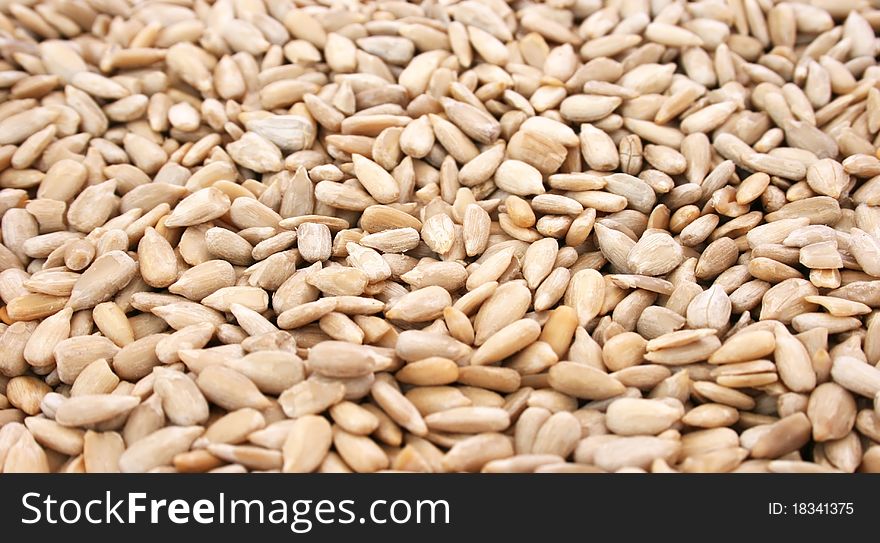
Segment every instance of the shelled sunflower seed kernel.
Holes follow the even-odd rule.
[[[880,43],[880,9],[866,0],[792,2],[761,0],[602,0],[317,3],[290,0],[213,1],[31,0],[0,3],[0,379],[0,472],[410,471],[559,472],[625,471],[750,472],[880,471]]]

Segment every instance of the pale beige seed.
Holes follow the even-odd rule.
[[[616,286],[625,289],[630,289],[637,288],[660,294],[670,295],[674,293],[675,289],[671,283],[663,279],[638,275],[615,274],[615,275],[608,276],[611,282]]]
[[[489,391],[476,391],[472,389],[451,387],[431,387],[427,388],[410,390],[406,395],[417,407],[422,414],[426,415],[457,407],[479,405],[487,407],[498,407],[502,405],[497,396]],[[469,392],[473,398],[466,396],[464,392]]]
[[[743,362],[762,358],[774,352],[776,344],[774,333],[768,330],[745,331],[730,338],[717,350],[709,357],[708,361],[713,364],[725,364]]]
[[[670,236],[664,233],[647,233],[632,248],[627,256],[628,267],[636,273],[650,276],[664,275],[679,265],[683,257],[681,246]]]
[[[386,316],[391,319],[401,320],[409,322],[422,322],[432,320],[441,316],[447,307],[451,307],[452,301],[450,294],[446,289],[438,286],[431,286],[415,290],[397,299],[392,307],[386,311]]]
[[[503,143],[499,143],[488,147],[488,148],[468,161],[460,168],[458,177],[461,184],[467,187],[472,187],[477,186],[490,179],[505,157],[505,151],[506,147]]]
[[[843,438],[851,430],[855,422],[857,412],[855,400],[849,392],[836,383],[823,383],[816,388],[810,396],[806,412],[811,422],[813,439],[817,441],[825,441]]]
[[[55,362],[54,351],[55,347],[69,336],[71,328],[70,322],[74,310],[66,308],[45,319],[37,325],[30,336],[24,348],[23,354],[24,358],[31,366],[38,367],[50,366]]]
[[[536,289],[552,270],[558,251],[558,244],[553,238],[546,238],[530,245],[525,254],[523,259],[522,270],[523,275],[531,289]]]
[[[480,266],[468,276],[466,286],[469,291],[475,291],[483,285],[497,281],[510,265],[515,251],[511,248],[506,248],[495,252],[491,256],[487,256]]]
[[[815,310],[817,306],[805,300],[806,296],[818,294],[818,290],[809,282],[799,278],[793,278],[781,282],[769,289],[763,294],[761,312],[761,319],[775,319],[785,323],[790,322],[793,317],[803,312]]]
[[[541,469],[556,465],[564,465],[563,460],[560,456],[553,454],[530,454],[528,455],[519,455],[506,459],[500,459],[491,461],[484,465],[480,472],[484,473],[534,473]]]
[[[578,419],[572,414],[566,411],[560,411],[550,416],[540,427],[535,436],[530,451],[534,454],[551,454],[566,458],[572,453],[577,445],[580,434],[578,430],[580,426]]]
[[[167,288],[170,292],[184,296],[192,301],[199,301],[221,288],[232,286],[235,281],[235,273],[231,264],[221,260],[208,260],[192,267],[180,274],[177,280]]]
[[[619,272],[624,273],[631,271],[628,262],[628,255],[630,251],[635,245],[635,241],[625,234],[614,229],[608,227],[601,223],[596,223],[594,227],[598,243],[603,256],[617,268]]]
[[[253,260],[252,256],[253,246],[246,240],[232,231],[219,227],[214,227],[206,230],[204,239],[206,251],[213,257],[224,259],[235,265],[245,266],[251,264]]]
[[[376,367],[386,363],[384,357],[367,347],[336,341],[324,341],[310,349],[308,363],[310,369],[328,377],[341,378],[358,377],[372,372]]]
[[[647,468],[654,460],[659,459],[669,461],[675,458],[681,449],[681,444],[674,440],[644,436],[634,436],[610,440],[599,445],[593,453],[593,461],[596,466],[608,471],[616,471],[623,468]]]
[[[722,237],[712,242],[708,245],[700,256],[695,271],[697,278],[702,279],[714,277],[731,268],[734,264],[739,256],[739,249],[734,241],[726,237]],[[683,229],[682,235],[686,234]]]
[[[358,436],[348,433],[337,426],[332,429],[334,446],[341,457],[353,470],[359,473],[365,473],[374,472],[388,467],[389,463],[388,457],[383,451],[371,438],[364,436]]]
[[[491,115],[467,103],[442,97],[441,103],[450,120],[458,126],[469,136],[478,142],[486,144],[493,143],[499,136],[501,129],[500,123]],[[492,48],[496,49],[504,44],[496,41]],[[468,31],[480,33],[481,31],[472,26]],[[483,43],[491,41],[491,36],[483,36],[487,39]],[[474,35],[472,32],[471,39],[476,48],[474,41]],[[506,49],[501,55],[506,58]],[[503,60],[501,57],[496,60]]]
[[[496,185],[500,188],[512,194],[523,196],[535,194],[543,194],[545,191],[542,180],[541,172],[529,164],[518,160],[506,160],[500,164],[495,172],[494,180]]]
[[[99,335],[88,335],[86,336],[75,336],[64,340],[55,345],[54,356],[58,376],[61,381],[68,384],[73,384],[82,370],[96,360],[102,359],[111,360],[119,353],[120,348],[107,338]]]
[[[196,349],[204,347],[214,335],[217,327],[214,323],[207,322],[188,325],[165,337],[156,343],[155,349],[157,358],[164,364],[169,364],[180,361],[179,351],[190,349]]]
[[[125,380],[136,380],[147,376],[160,362],[156,354],[156,345],[168,335],[160,332],[141,337],[120,350],[113,359],[113,368],[115,373]]]
[[[413,434],[419,436],[427,435],[428,427],[427,422],[412,403],[392,385],[382,380],[377,380],[371,388],[371,395],[376,402],[392,420]]]
[[[49,473],[49,468],[48,459],[43,449],[29,432],[25,430],[21,435],[9,448],[6,454],[3,469],[5,473]]]
[[[331,426],[324,417],[310,415],[296,419],[283,443],[282,450],[284,460],[282,471],[289,473],[307,473],[315,470],[323,460],[329,450],[332,440],[332,433]]]
[[[509,438],[501,434],[495,433],[486,433],[474,436],[458,442],[443,456],[442,464],[444,469],[451,472],[466,471],[476,471],[492,460],[507,458],[513,456],[513,447]]]
[[[192,226],[218,218],[228,211],[231,206],[229,198],[221,191],[213,187],[208,187],[197,191],[185,198],[176,206],[171,214],[165,221],[166,226],[171,227]]]
[[[120,384],[120,379],[114,373],[105,359],[98,359],[85,366],[73,382],[70,393],[73,396],[88,394],[106,394],[112,392]]]
[[[478,365],[484,365],[499,361],[527,346],[537,339],[541,331],[540,325],[531,319],[522,319],[504,327],[489,338],[474,353],[471,359],[471,364]]]
[[[92,312],[93,319],[96,325],[103,335],[115,343],[117,346],[122,347],[134,341],[133,331],[129,322],[125,314],[117,304],[113,302],[105,302],[95,306]]]
[[[315,223],[303,223],[297,227],[297,246],[302,257],[308,262],[322,261],[327,259],[331,256],[332,243],[330,231],[326,225]]]
[[[6,390],[5,394],[8,402],[12,407],[16,408],[25,413],[32,416],[40,413],[42,400],[45,395],[52,391],[50,386],[38,378],[27,376],[19,376],[10,379],[6,386]]]
[[[616,169],[620,162],[620,158],[617,151],[617,147],[611,138],[603,131],[590,124],[582,124],[579,136],[581,150],[590,168],[594,170],[605,171],[612,171]]]
[[[282,464],[282,452],[246,445],[216,444],[212,444],[207,447],[208,452],[217,457],[225,461],[241,465],[253,470],[278,470]]]
[[[162,368],[157,368],[154,372],[155,377],[154,384],[154,390],[162,399],[163,411],[172,423],[182,426],[204,423],[208,417],[208,406],[207,402],[193,380],[179,372],[169,370]]]
[[[309,274],[305,279],[311,285],[328,295],[336,296],[351,295],[356,296],[362,294],[368,282],[366,275],[361,271],[355,268],[349,268],[338,266],[321,269]]]
[[[554,389],[578,398],[592,400],[602,400],[616,396],[623,393],[625,388],[620,382],[601,371],[591,367],[573,362],[561,362],[551,367],[549,374],[549,383]]]
[[[119,468],[122,473],[143,473],[159,466],[170,464],[174,456],[189,449],[190,445],[204,432],[204,428],[197,426],[180,427],[176,426],[170,426],[159,430],[141,439],[127,449],[119,458]]]
[[[775,331],[775,344],[774,356],[781,381],[792,390],[798,392],[805,392],[813,389],[816,384],[816,376],[811,363],[809,354],[803,344],[788,332],[783,332],[781,328]]]
[[[83,444],[84,432],[78,429],[65,427],[51,419],[40,417],[29,417],[24,420],[25,425],[39,444],[55,451],[73,456],[80,454],[83,450]]]
[[[803,299],[807,302],[818,304],[826,309],[831,315],[838,316],[853,316],[870,313],[870,308],[860,302],[825,296],[807,296]]]
[[[176,330],[195,324],[207,322],[217,325],[221,324],[225,322],[225,317],[217,311],[193,302],[185,301],[160,305],[152,309],[152,313],[156,316],[166,321],[170,326]]]
[[[651,362],[667,365],[683,365],[705,360],[720,347],[721,341],[714,335],[707,335],[705,330],[697,331],[702,337],[686,344],[674,347],[651,350],[651,342],[648,343],[648,351],[645,356],[645,359]],[[682,332],[693,332],[689,330],[687,331],[674,332],[666,335],[678,334]],[[710,329],[711,334],[716,332]]]
[[[769,427],[751,448],[751,455],[756,458],[777,458],[799,448],[808,441],[811,429],[809,420],[805,414],[797,413],[778,421]]]
[[[0,140],[0,144],[19,144],[33,134],[47,126],[57,118],[57,112],[47,108],[36,108],[12,115],[0,121],[0,130],[4,131],[4,136]]]
[[[563,117],[568,120],[574,122],[593,122],[604,118],[617,108],[621,103],[621,99],[617,97],[590,95],[573,95],[565,99],[560,106],[560,111]]]
[[[535,291],[534,300],[534,308],[539,311],[547,309],[553,306],[563,296],[570,281],[570,271],[566,268],[559,267],[554,269]]]
[[[850,232],[852,239],[850,245],[850,249],[855,259],[861,267],[866,273],[875,277],[880,276],[880,243],[865,232],[857,228],[853,228]]]
[[[354,166],[354,172],[358,179],[370,194],[380,203],[390,203],[396,201],[400,195],[400,191],[397,183],[391,175],[380,166],[366,157],[357,154],[353,154],[352,158]]]
[[[152,395],[131,411],[122,430],[124,439],[129,445],[159,429],[165,425],[165,418],[161,408],[161,399],[156,395]]]
[[[279,315],[277,320],[278,326],[284,329],[294,329],[319,319],[335,310],[337,303],[334,297],[329,298],[323,298],[315,301],[302,304],[285,311]]]
[[[582,204],[575,199],[564,196],[549,194],[543,194],[537,196],[532,199],[531,205],[534,211],[541,213],[552,215],[562,215],[577,216],[584,211]]]
[[[564,300],[567,305],[574,307],[577,312],[579,322],[583,327],[601,312],[604,301],[605,289],[604,281],[600,273],[594,270],[587,269],[579,271],[572,276],[567,288]]]
[[[399,276],[405,282],[415,288],[420,288],[433,285],[441,286],[451,291],[455,291],[465,284],[468,278],[468,272],[461,264],[454,262],[423,261],[420,265],[406,257],[400,259],[384,255],[383,259],[389,263],[389,268],[393,264],[400,267],[400,271],[406,271]],[[495,283],[490,280],[489,285]]]
[[[71,427],[86,426],[109,420],[119,415],[127,414],[139,404],[138,398],[131,396],[110,394],[102,395],[84,395],[70,398],[62,402],[58,407],[55,413],[55,420],[60,424]]]
[[[518,455],[531,453],[537,434],[546,421],[550,418],[551,414],[548,410],[541,407],[527,407],[520,416],[516,423],[514,433],[514,445]]]
[[[237,371],[251,380],[261,392],[275,395],[279,394],[303,380],[305,376],[303,361],[294,353],[282,351],[272,351],[264,350],[250,353],[239,359],[232,358],[224,361],[224,365]]]
[[[519,391],[522,381],[520,374],[517,370],[510,368],[503,368],[491,366],[467,366],[459,369],[458,374],[458,383],[472,387],[478,387],[484,389],[501,393],[514,393]]]
[[[440,357],[433,357],[410,363],[405,366],[395,374],[395,378],[402,383],[424,386],[443,385],[455,382],[459,376],[459,367],[451,360]]]
[[[272,209],[253,198],[243,197],[237,197],[231,185],[223,182],[217,182],[214,186],[230,193],[234,199],[229,211],[229,217],[233,224],[242,229],[253,228],[276,228],[283,218]]]
[[[438,431],[446,431],[466,433],[477,433],[495,431],[501,431],[507,428],[510,423],[508,414],[504,409],[489,407],[458,407],[428,415],[425,420],[429,428]]]
[[[299,417],[305,415],[320,413],[342,400],[345,394],[345,387],[339,382],[322,382],[310,379],[293,386],[280,395],[278,401],[285,413],[290,417]]]
[[[137,263],[130,257],[122,251],[110,251],[97,258],[81,276],[74,285],[67,306],[74,310],[87,309],[109,299],[129,283],[137,272],[138,268]]]
[[[329,409],[330,416],[337,425],[342,429],[355,435],[362,436],[368,435],[374,432],[379,426],[379,420],[376,416],[357,404],[349,401],[344,401],[335,405]]]
[[[858,318],[829,315],[825,313],[804,313],[792,319],[792,327],[798,332],[805,332],[812,329],[824,329],[833,334],[846,332],[858,328],[861,323]]]
[[[242,166],[261,173],[279,171],[283,166],[282,153],[274,143],[255,132],[248,131],[240,139],[227,145],[226,149],[232,159],[237,163]]]
[[[458,162],[465,163],[471,161],[479,155],[479,150],[465,133],[454,124],[434,114],[428,114],[437,140]]]
[[[6,424],[4,426],[0,431],[0,445],[3,445],[0,449],[0,461],[5,462],[9,450],[24,434],[28,433],[28,428],[20,422],[14,421]]]
[[[125,445],[122,436],[116,432],[103,432],[87,431],[84,438],[83,457],[86,473],[120,473],[119,460],[125,449]]]
[[[466,251],[468,256],[474,256],[482,254],[488,246],[491,224],[491,219],[488,213],[480,206],[476,204],[469,204],[466,208],[462,223],[463,227],[463,235]]]
[[[753,398],[740,391],[711,382],[705,381],[698,381],[693,383],[693,390],[699,397],[707,400],[734,407],[740,410],[752,410],[755,406],[755,402]]]
[[[429,248],[433,251],[441,255],[450,251],[455,243],[455,226],[451,218],[443,212],[432,216],[425,221],[421,229],[421,237]]]
[[[856,358],[849,356],[841,356],[834,359],[831,371],[832,379],[846,389],[861,395],[868,397],[873,398],[880,389],[880,371],[866,363]]]
[[[394,228],[366,235],[359,239],[359,244],[386,253],[402,253],[417,247],[420,240],[420,236],[418,231],[412,228]]]
[[[675,400],[656,400],[629,398],[622,398],[612,402],[607,408],[605,421],[608,429],[618,435],[656,435],[668,429],[683,416],[684,410],[680,403]]]
[[[230,311],[232,304],[239,304],[255,311],[261,312],[267,310],[269,303],[269,297],[265,290],[258,287],[242,286],[226,286],[218,289],[202,299],[201,303],[206,306],[219,311]]]
[[[201,447],[213,443],[226,443],[237,444],[249,440],[253,442],[258,441],[254,436],[262,431],[267,424],[263,414],[251,408],[243,408],[229,413],[217,419],[208,426],[203,435],[194,442],[194,447]],[[275,447],[270,447],[276,449],[280,448],[280,444]]]
[[[153,287],[160,288],[168,286],[176,280],[178,274],[176,257],[172,247],[165,238],[160,235],[152,228],[147,228],[138,245],[138,260],[141,276],[147,284]]]
[[[558,357],[564,356],[577,332],[578,328],[578,320],[576,311],[569,307],[565,306],[560,306],[552,311],[544,325],[540,338],[541,341],[547,343]]]
[[[719,404],[707,403],[696,407],[685,413],[681,420],[684,424],[692,426],[706,428],[712,428],[728,426],[735,423],[739,418],[739,413],[735,408]]]
[[[85,167],[79,162],[69,159],[62,159],[49,167],[43,180],[37,190],[38,199],[48,199],[60,201],[70,201],[79,192],[87,178],[88,173]]]
[[[838,197],[849,182],[849,178],[842,165],[838,162],[829,158],[825,158],[810,165],[807,170],[806,180],[814,192],[836,198]]]
[[[228,410],[232,410],[250,407],[256,409],[268,407],[269,401],[257,388],[251,380],[235,370],[217,365],[211,365],[202,370],[197,379],[196,384],[208,400]]]
[[[729,298],[725,292],[719,286],[714,286],[693,298],[687,309],[687,318],[689,326],[693,328],[711,328],[720,329],[728,323],[731,312],[731,303]]]
[[[260,413],[252,409],[243,409],[231,413],[219,419],[208,428],[204,437],[197,441],[195,445],[200,446],[202,441],[211,436],[212,430],[216,430],[217,441],[221,442],[240,443],[246,441],[270,449],[281,450],[285,439],[290,431],[295,421],[291,419],[282,419],[275,422],[268,423]]]
[[[630,367],[637,366],[643,362],[646,349],[647,341],[639,335],[633,332],[623,332],[612,337],[605,342],[602,349],[604,365],[611,371],[618,371]]]

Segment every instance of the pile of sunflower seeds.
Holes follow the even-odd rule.
[[[379,0],[0,0],[0,472],[370,472],[388,470],[435,472],[880,472],[880,67],[880,7],[865,0],[517,0]]]

